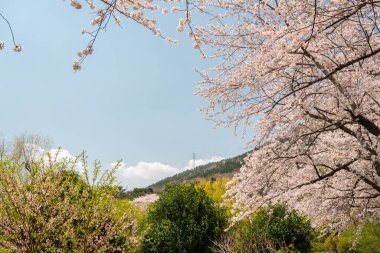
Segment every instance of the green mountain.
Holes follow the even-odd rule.
[[[238,172],[242,165],[243,160],[246,156],[248,152],[241,155],[231,158],[219,161],[220,162],[214,162],[196,167],[193,169],[184,171],[173,176],[168,177],[149,186],[146,188],[151,188],[155,192],[159,192],[163,189],[166,184],[172,184],[195,180],[204,179],[208,179],[224,177],[231,176],[237,172]]]

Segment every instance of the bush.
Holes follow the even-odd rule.
[[[356,227],[354,226],[349,227],[347,230],[338,237],[337,250],[340,253],[346,253],[351,252],[364,253],[368,252],[375,253],[380,253],[380,220],[376,220],[374,221],[361,224],[360,232],[358,232]]]
[[[100,173],[100,164],[96,161],[91,180],[84,155],[82,161],[72,160],[56,161],[56,157],[43,158],[38,162],[32,162],[29,173],[11,160],[0,161],[0,252],[122,252],[131,252],[134,246],[132,239],[135,222],[133,209],[120,211],[115,205],[117,188],[113,186],[114,181],[113,170]],[[83,174],[78,174],[75,169],[78,163],[82,164]]]
[[[158,201],[153,204],[150,208],[145,226],[146,228],[146,233],[140,248],[141,252],[146,253],[180,253],[184,252],[189,253],[201,253],[210,252],[209,248],[212,244],[212,241],[218,238],[227,224],[227,220],[224,209],[218,207],[206,193],[204,190],[197,189],[192,185],[175,185],[166,187]]]
[[[331,230],[329,226],[324,225],[315,229],[314,236],[312,242],[311,241],[312,247],[312,252],[318,252],[316,253],[323,252],[337,252],[336,248],[337,248],[338,239]]]
[[[247,219],[235,225],[231,230],[225,239],[216,246],[219,248],[228,246],[224,244],[229,243],[228,247],[233,249],[231,252],[248,253],[265,252],[273,252],[282,251],[289,252],[293,251],[298,252],[311,252],[311,241],[313,237],[313,230],[308,220],[297,212],[294,210],[288,211],[286,205],[280,204],[276,204],[267,208],[260,208],[257,212]]]

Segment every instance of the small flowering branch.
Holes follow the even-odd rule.
[[[22,50],[22,49],[21,45],[17,44],[16,43],[14,33],[11,25],[7,18],[5,18],[5,16],[1,13],[0,12],[0,17],[6,22],[8,26],[12,36],[12,40],[14,45],[14,51],[17,52],[21,52]],[[5,42],[0,42],[0,50],[3,50],[5,47]]]
[[[85,28],[82,29],[82,34],[87,34],[91,36],[92,38],[89,42],[85,50],[82,50],[78,52],[79,60],[78,59],[74,60],[73,66],[73,70],[76,71],[80,70],[82,62],[86,59],[87,56],[92,54],[93,52],[93,47],[98,35],[101,30],[105,30],[110,20],[111,16],[114,16],[114,12],[116,4],[116,0],[114,0],[106,9],[105,11],[101,10],[98,11],[98,17],[92,21],[92,25],[98,24],[98,25],[97,29],[91,32],[87,32]],[[72,1],[72,6],[73,4],[74,8],[80,9],[81,7],[80,5],[76,4],[74,4],[78,2]],[[95,8],[92,3],[89,3],[90,8]]]
[[[192,2],[188,0],[186,0],[186,20],[181,25],[181,19],[179,24],[179,28],[178,26],[177,31],[183,31],[183,24],[186,24],[190,31],[188,34],[188,36],[192,38],[193,43],[193,47],[198,50],[199,50],[200,53],[202,58],[204,59],[206,58],[206,54],[202,48],[200,47],[201,45],[201,40],[197,38],[197,36],[195,32],[194,31],[191,21],[191,11],[195,9],[202,13],[206,12],[204,8],[200,8],[195,4]],[[181,28],[182,26],[182,30]]]
[[[95,12],[96,16],[91,22],[91,26],[96,26],[95,30],[88,32],[84,27],[82,30],[82,34],[86,34],[92,37],[85,50],[82,50],[78,52],[79,59],[74,60],[73,68],[76,72],[81,69],[81,65],[88,55],[92,54],[95,42],[101,30],[106,30],[110,20],[113,18],[116,24],[120,26],[121,21],[118,15],[123,16],[128,20],[130,19],[148,29],[155,35],[176,45],[177,41],[162,35],[160,30],[155,27],[156,23],[156,19],[151,19],[144,17],[144,10],[157,11],[160,7],[157,5],[153,5],[151,0],[124,1],[114,0],[110,1],[106,0],[99,0],[99,4],[103,4],[104,6],[100,8]],[[80,9],[83,7],[78,0],[71,0],[71,5],[76,9]],[[93,1],[86,0],[89,8],[93,10],[96,8]],[[162,8],[162,13],[165,14],[168,12],[166,8]]]

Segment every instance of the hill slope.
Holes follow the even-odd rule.
[[[193,169],[184,171],[173,176],[168,177],[149,186],[146,188],[152,188],[154,192],[159,192],[166,184],[170,184],[179,183],[186,181],[199,179],[203,179],[217,178],[225,176],[231,176],[235,173],[238,172],[247,153],[231,158],[199,166]]]

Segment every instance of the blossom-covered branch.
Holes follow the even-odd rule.
[[[100,31],[106,30],[111,20],[113,20],[117,25],[121,26],[122,18],[126,21],[134,21],[150,31],[155,35],[171,43],[175,44],[178,42],[171,38],[165,36],[161,33],[160,29],[156,27],[157,20],[154,18],[149,18],[147,12],[154,12],[161,10],[164,15],[168,12],[166,7],[162,7],[153,3],[153,0],[137,0],[133,1],[131,0],[127,1],[123,0],[99,0],[95,1],[89,0],[83,0],[82,2],[86,3],[89,9],[93,11],[95,16],[90,23],[93,28],[90,32],[85,28],[82,29],[82,33],[90,36],[90,40],[86,48],[78,52],[78,59],[74,60],[73,69],[76,71],[81,69],[81,65],[88,55],[93,53],[95,43]],[[71,0],[71,5],[76,9],[82,9],[82,3],[78,0]],[[173,7],[172,10],[173,14],[180,9],[177,7]]]

